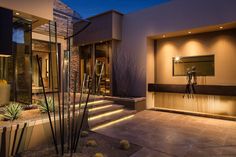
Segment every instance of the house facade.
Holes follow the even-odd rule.
[[[236,19],[234,15],[236,14],[234,7],[236,3],[234,0],[224,1],[222,0],[210,1],[180,0],[173,0],[156,6],[139,11],[124,15],[116,11],[112,11],[89,18],[92,22],[90,27],[76,38],[74,42],[80,49],[79,53],[87,53],[86,47],[90,47],[90,54],[96,55],[96,45],[103,43],[110,42],[111,48],[108,61],[112,62],[110,69],[110,88],[114,96],[138,97],[146,97],[146,108],[154,108],[160,110],[166,110],[222,116],[235,116],[235,109],[236,101],[235,96],[236,74],[234,62],[235,56],[235,25]],[[186,82],[187,69],[193,66],[197,67],[197,85],[194,85],[197,90],[189,94],[186,90],[187,80]],[[175,59],[192,60],[191,64],[181,60],[182,63],[176,64]],[[77,23],[75,29],[80,27],[82,23]],[[199,63],[204,61],[204,65]],[[114,36],[117,32],[118,37]],[[182,72],[181,74],[175,74]]]

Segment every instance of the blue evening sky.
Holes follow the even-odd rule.
[[[61,0],[65,3],[71,8],[77,12],[83,17],[81,18],[85,18],[113,9],[125,14],[149,7],[168,1],[169,0]]]

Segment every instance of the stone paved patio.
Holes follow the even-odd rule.
[[[184,157],[231,157],[236,156],[236,122],[231,121],[207,118],[170,113],[154,111],[144,111],[137,114],[133,118],[111,126],[98,130],[96,131],[105,135],[120,139],[127,139],[131,142],[143,147],[142,149],[130,157],[171,157],[169,156]]]

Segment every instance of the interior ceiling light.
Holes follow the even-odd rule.
[[[218,27],[221,29],[223,29],[223,26]]]
[[[193,32],[189,31],[188,34],[191,34]]]
[[[14,13],[17,15],[20,15],[20,13],[18,12]]]
[[[161,36],[164,38],[167,36],[165,35]]]

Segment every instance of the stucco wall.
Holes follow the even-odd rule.
[[[26,13],[39,17],[50,20],[53,20],[53,4],[54,0],[0,0],[0,6],[3,7],[13,10],[14,10]]]
[[[155,71],[156,79],[155,83],[160,84],[186,84],[186,76],[172,76],[173,67],[172,62],[172,57],[179,56],[194,56],[209,55],[213,54],[215,57],[215,76],[206,76],[198,77],[197,80],[198,84],[207,85],[236,85],[236,68],[235,70],[236,64],[235,60],[236,58],[236,29],[232,30],[222,31],[216,32],[206,33],[194,35],[190,35],[182,37],[170,38],[159,40],[157,40],[157,43],[155,59],[156,68]]]
[[[138,67],[139,78],[136,78],[134,85],[130,86],[131,91],[130,95],[137,96],[146,96],[146,83],[152,83],[153,78],[148,76],[155,71],[148,69],[147,62],[148,62],[147,57],[148,52],[147,52],[149,45],[147,45],[147,37],[164,33],[169,32],[173,32],[206,26],[210,25],[223,24],[221,23],[231,22],[236,20],[236,10],[235,8],[236,4],[236,0],[213,0],[173,0],[171,1],[151,8],[145,9],[141,11],[128,14],[123,17],[122,36],[122,42],[119,48],[119,54],[129,54],[134,57],[129,59],[135,59],[135,64],[137,64],[132,66]],[[137,72],[132,70],[132,67],[130,67],[130,77],[135,77]]]

